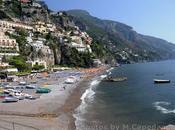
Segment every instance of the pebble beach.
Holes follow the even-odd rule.
[[[37,129],[40,130],[74,130],[75,128],[74,122],[73,113],[75,109],[80,103],[80,98],[83,92],[87,89],[88,85],[92,78],[103,73],[106,69],[106,67],[102,67],[102,68],[93,69],[75,70],[70,70],[63,72],[59,72],[51,74],[49,78],[46,79],[45,77],[37,79],[31,79],[37,81],[37,85],[47,87],[52,90],[49,94],[34,95],[40,97],[35,100],[22,100],[16,103],[0,103],[0,126],[4,126],[8,128],[8,129],[12,129],[12,124],[14,121],[16,129],[25,130]],[[66,80],[68,76],[72,76],[70,75],[78,72],[79,73],[76,77],[76,82],[73,84],[66,84],[65,81]],[[30,94],[35,94],[35,90],[32,93],[30,89]],[[16,125],[19,123],[20,125]],[[22,125],[25,125],[25,127],[23,126]],[[6,123],[6,125],[3,124]]]

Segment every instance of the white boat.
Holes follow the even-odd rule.
[[[19,99],[20,100],[24,100],[25,98],[24,94],[20,92],[16,92],[12,95],[15,97]]]
[[[20,80],[19,85],[27,85],[27,82],[23,81],[21,81]]]
[[[10,97],[5,97],[4,100],[4,102],[18,102],[19,100],[19,99],[15,97],[9,96]]]
[[[13,89],[6,89],[2,91],[7,94],[14,93],[18,93],[16,92],[20,93],[21,91]]]
[[[158,79],[154,79],[154,83],[170,83],[170,80],[164,80]]]
[[[26,85],[26,89],[35,89],[38,88],[34,85]]]
[[[66,79],[65,82],[67,84],[74,84],[76,82],[76,78],[74,77],[70,77]]]
[[[13,89],[14,87],[10,85],[5,85],[4,88],[7,89]]]
[[[28,96],[24,98],[31,100],[35,100],[37,98],[31,95]]]

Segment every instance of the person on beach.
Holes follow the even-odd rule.
[[[66,88],[64,85],[63,87],[64,91]]]

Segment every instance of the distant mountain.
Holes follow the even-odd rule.
[[[67,12],[73,20],[76,25],[82,30],[88,32],[90,36],[99,41],[105,47],[111,51],[111,52],[119,62],[133,62],[152,61],[163,60],[167,59],[171,59],[175,58],[175,45],[164,40],[157,38],[140,34],[133,30],[133,28],[125,24],[119,22],[108,20],[103,20],[90,15],[87,11],[81,10],[69,10]]]

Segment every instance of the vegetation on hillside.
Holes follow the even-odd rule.
[[[20,71],[24,72],[25,71],[30,71],[31,70],[31,66],[30,65],[26,63],[26,59],[24,57],[20,56],[14,56],[10,58],[8,62],[9,62],[9,65],[11,65],[15,67]]]

